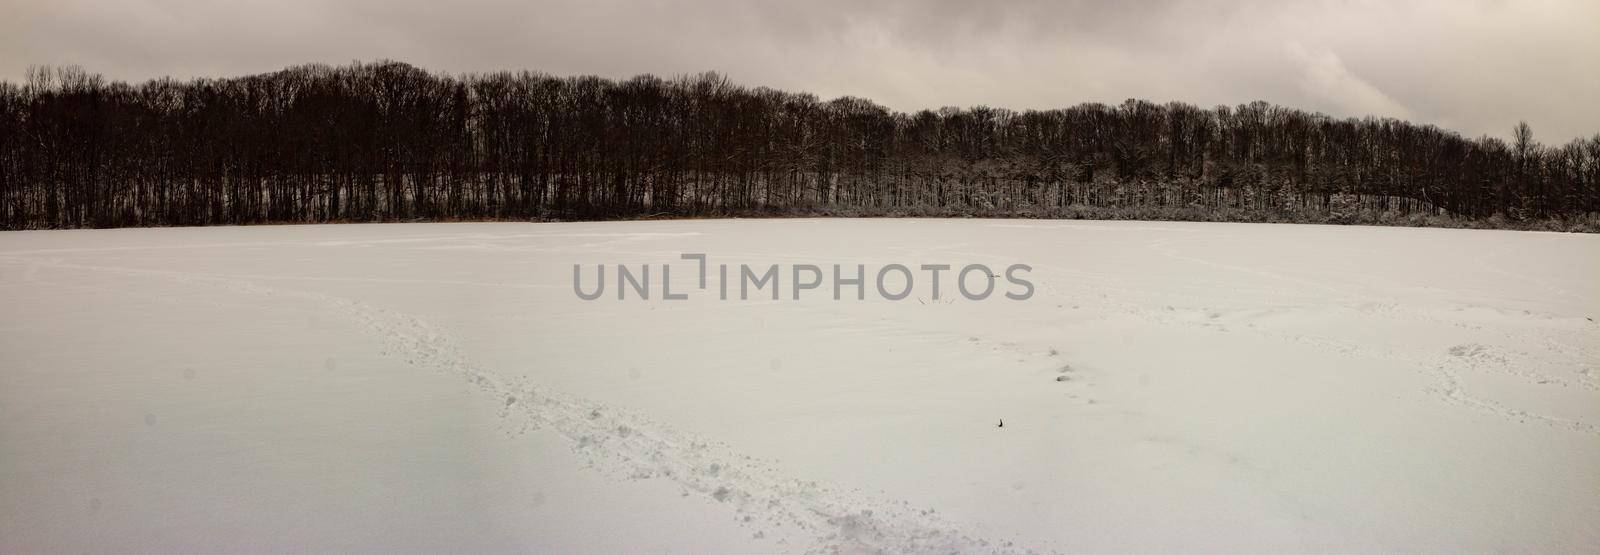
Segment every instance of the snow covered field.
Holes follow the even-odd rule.
[[[1600,547],[1600,294],[1600,236],[1516,232],[1277,225],[950,220],[730,220],[611,223],[353,225],[0,233],[0,552],[440,552],[667,553],[860,552],[1593,552]],[[576,297],[571,267],[623,264],[673,267],[673,289],[696,291],[695,264],[680,253],[706,253],[711,264],[866,264],[1032,265],[1030,300],[947,298],[932,303],[922,285],[905,301],[833,299],[828,284],[793,301],[785,275],[782,300],[723,300],[702,292],[680,301]]]

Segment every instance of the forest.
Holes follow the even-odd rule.
[[[897,112],[860,98],[817,99],[816,95],[737,85],[715,72],[667,79],[646,75],[624,80],[517,72],[448,75],[390,61],[339,66],[309,65],[239,78],[158,79],[134,84],[109,80],[76,67],[31,69],[21,83],[0,82],[0,229],[86,228],[277,223],[514,220],[532,221],[725,216],[901,216],[1074,218],[1344,223],[1600,231],[1600,134],[1554,147],[1539,144],[1526,124],[1516,126],[1509,141],[1494,137],[1468,138],[1448,130],[1391,119],[1335,117],[1259,102],[1210,108],[1140,100],[1025,111],[978,107]]]

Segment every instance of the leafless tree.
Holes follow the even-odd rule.
[[[1370,221],[1445,214],[1462,219],[1507,221],[1583,217],[1600,211],[1600,135],[1553,149],[1538,145],[1526,123],[1516,126],[1510,144],[1390,119],[1338,119],[1258,102],[1205,109],[1182,103],[1085,104],[1056,110],[1018,112],[982,106],[897,113],[860,97],[821,101],[809,94],[741,87],[714,73],[664,79],[646,75],[622,81],[513,71],[457,76],[434,74],[398,62],[310,65],[242,78],[111,82],[77,68],[33,68],[21,84],[0,83],[0,225],[7,229],[351,221],[586,219],[743,214],[958,215],[1279,221]]]

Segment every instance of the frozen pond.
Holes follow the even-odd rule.
[[[960,220],[714,220],[622,223],[337,225],[0,233],[0,552],[404,552],[731,553],[832,551],[1097,552],[1591,552],[1600,536],[1600,236],[1491,231],[1280,225]],[[989,299],[962,298],[953,275],[967,265],[1030,265],[1031,299],[1004,298],[1020,289],[1001,275]],[[758,269],[778,265],[779,298],[719,299],[718,264]],[[651,269],[650,298],[617,300],[616,265]],[[875,291],[877,271],[893,263],[914,271],[906,299],[889,301]],[[866,269],[863,301],[852,287],[834,300],[832,265]],[[592,302],[573,291],[573,265],[582,265],[581,289],[593,289],[596,265],[606,264],[608,289]],[[793,299],[795,267],[818,266],[821,284]],[[935,301],[921,264],[950,264]],[[663,264],[685,300],[663,299]],[[700,290],[698,264],[681,254],[705,254],[708,284]]]

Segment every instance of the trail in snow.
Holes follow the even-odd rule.
[[[728,506],[738,523],[783,551],[817,553],[1035,553],[1048,552],[985,536],[945,521],[935,510],[915,507],[906,502],[880,498],[865,492],[787,476],[766,462],[738,453],[725,445],[676,430],[641,415],[564,394],[520,378],[508,377],[473,364],[448,332],[417,317],[336,296],[265,286],[242,280],[187,273],[35,261],[58,268],[159,277],[259,296],[305,300],[340,315],[385,342],[384,354],[423,369],[459,376],[501,406],[500,413],[517,433],[545,429],[564,437],[591,468],[616,479],[666,479],[680,486],[683,495],[702,495]]]

